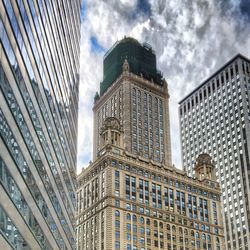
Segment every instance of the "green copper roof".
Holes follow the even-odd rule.
[[[100,95],[102,95],[115,80],[119,77],[122,72],[122,66],[126,58],[128,62],[131,72],[140,76],[142,74],[144,78],[149,80],[153,79],[156,84],[162,85],[162,77],[161,73],[157,70],[156,65],[156,58],[155,54],[150,45],[146,44],[141,44],[135,39],[130,37],[126,37],[116,43],[115,43],[113,47],[106,53],[104,57],[103,68],[103,80],[100,85]]]

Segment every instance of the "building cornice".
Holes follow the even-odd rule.
[[[77,178],[79,184],[80,180],[89,174],[93,169],[95,167],[106,160],[107,162],[111,159],[127,163],[132,166],[139,168],[145,171],[148,171],[156,175],[160,175],[165,176],[174,180],[180,181],[187,185],[191,185],[198,188],[202,188],[213,193],[220,195],[221,190],[217,182],[206,179],[202,181],[195,178],[189,177],[185,171],[178,169],[174,167],[170,167],[163,164],[157,163],[151,160],[143,159],[140,157],[124,151],[119,148],[117,149],[122,153],[118,154],[111,151],[116,147],[109,145],[106,149],[105,153],[97,158],[95,162],[92,162],[85,170],[84,168]],[[211,185],[213,182],[213,186]]]

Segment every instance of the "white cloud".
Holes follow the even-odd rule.
[[[158,67],[163,73],[169,84],[170,98],[170,111],[173,163],[179,167],[181,166],[178,119],[178,102],[212,73],[237,53],[242,53],[250,57],[250,48],[249,26],[244,23],[247,19],[242,17],[237,5],[214,0],[213,1],[199,0],[188,1],[188,4],[181,0],[157,1],[150,0],[150,15],[146,15],[143,10],[136,9],[140,1],[116,1],[86,0],[86,17],[82,24],[80,83],[80,99],[78,151],[78,169],[85,167],[92,158],[92,111],[94,93],[99,90],[99,84],[102,79],[102,62],[104,53],[91,53],[90,37],[94,36],[103,48],[108,49],[118,40],[125,36],[132,36],[143,42],[147,42],[151,44],[157,55]]]
[[[141,39],[141,34],[142,34],[144,30],[149,30],[151,28],[150,25],[150,21],[148,18],[145,22],[139,23],[135,26],[134,26],[129,35],[139,40]]]
[[[120,1],[124,6],[122,7],[127,8],[135,9],[134,8],[136,7],[137,3],[137,1],[135,0],[120,0]]]

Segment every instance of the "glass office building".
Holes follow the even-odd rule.
[[[75,179],[77,148],[77,129],[78,107],[80,19],[80,0],[71,1],[59,0],[54,1],[44,0],[0,0],[0,124],[0,249],[73,249],[75,245],[74,240],[74,221],[76,180]]]
[[[250,191],[250,163],[249,159],[250,147],[250,60],[241,55],[237,55],[228,62],[180,102],[180,119],[182,150],[183,164],[190,176],[194,173],[194,165],[196,157],[202,152],[209,153],[215,161],[216,165],[216,175],[221,184],[223,204],[223,218],[226,242],[225,249],[238,249],[247,250],[250,246],[250,213],[249,209]]]

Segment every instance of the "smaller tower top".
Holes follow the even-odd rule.
[[[213,161],[212,163],[212,159],[210,155],[205,153],[202,153],[197,157],[194,169],[195,171],[195,176],[201,181],[205,179],[214,180],[215,180],[214,171],[215,167]]]
[[[104,122],[103,126],[101,127],[100,134],[102,139],[101,142],[101,148],[102,148],[108,145],[112,145],[120,147],[124,148],[123,147],[123,138],[122,136],[123,132],[123,128],[119,120],[115,117],[107,117]]]

